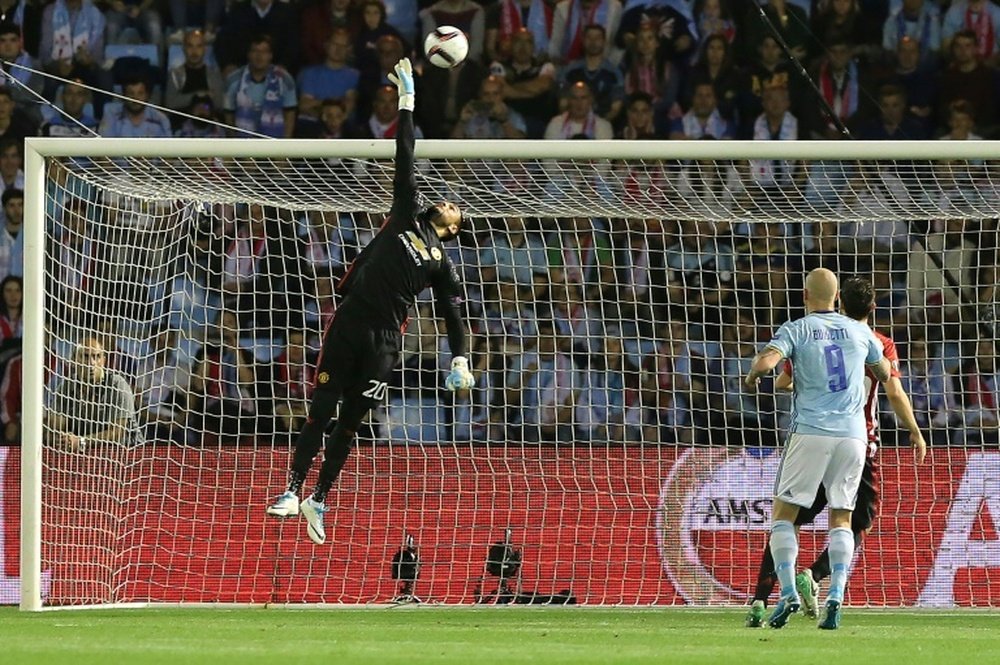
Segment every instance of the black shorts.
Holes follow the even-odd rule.
[[[402,337],[399,330],[373,329],[368,323],[347,317],[335,318],[324,337],[320,356],[317,363],[315,390],[335,391],[345,399],[351,398],[368,402],[370,408],[383,401],[388,391],[388,380],[399,359]]]
[[[858,492],[855,508],[852,514],[852,531],[857,532],[865,531],[872,526],[878,509],[878,470],[877,463],[872,456],[866,456]],[[798,526],[812,523],[817,516],[827,507],[827,499],[824,488],[821,484],[813,504],[808,508],[801,508],[794,523]]]

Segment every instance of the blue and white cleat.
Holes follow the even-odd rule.
[[[324,503],[317,502],[310,496],[301,503],[301,511],[307,522],[307,531],[310,538],[315,544],[320,545],[325,544],[326,536],[323,521],[323,516],[327,510],[327,508]]]
[[[796,576],[795,581],[796,590],[801,598],[804,614],[811,619],[818,619],[818,597],[819,585],[813,578],[811,570],[807,569]]]
[[[841,615],[841,603],[835,600],[828,600],[826,603],[818,624],[818,629],[829,630],[835,630],[839,628]]]
[[[297,516],[300,510],[300,503],[296,494],[287,490],[275,500],[275,502],[266,509],[267,514],[281,518]]]
[[[784,627],[791,615],[795,613],[800,609],[801,605],[800,599],[795,595],[790,597],[784,597],[780,598],[773,612],[768,620],[768,624],[771,628],[778,629]]]

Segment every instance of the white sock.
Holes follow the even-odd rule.
[[[793,523],[782,520],[773,522],[770,538],[770,546],[775,565],[775,572],[780,584],[782,598],[796,596],[794,581],[795,573],[795,567],[798,551],[797,538]]]
[[[848,572],[854,553],[854,536],[852,530],[841,527],[830,530],[828,550],[831,568],[830,584],[827,599],[843,603]]]

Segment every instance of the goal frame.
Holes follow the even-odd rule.
[[[52,157],[161,158],[327,158],[392,159],[394,151],[393,140],[212,139],[188,139],[46,138],[34,137],[25,139],[24,280],[23,389],[21,472],[20,585],[22,612],[50,609],[43,606],[41,556],[42,445],[44,392],[45,232],[46,159]],[[939,160],[1000,159],[1000,141],[616,141],[420,140],[416,144],[415,157],[424,159],[703,160]],[[146,607],[157,603],[122,603],[118,604],[73,606],[79,608]]]

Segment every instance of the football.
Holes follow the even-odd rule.
[[[443,25],[438,27],[425,38],[424,49],[426,56],[433,65],[443,68],[452,68],[459,64],[466,58],[469,48],[468,40],[463,31],[455,27]]]

